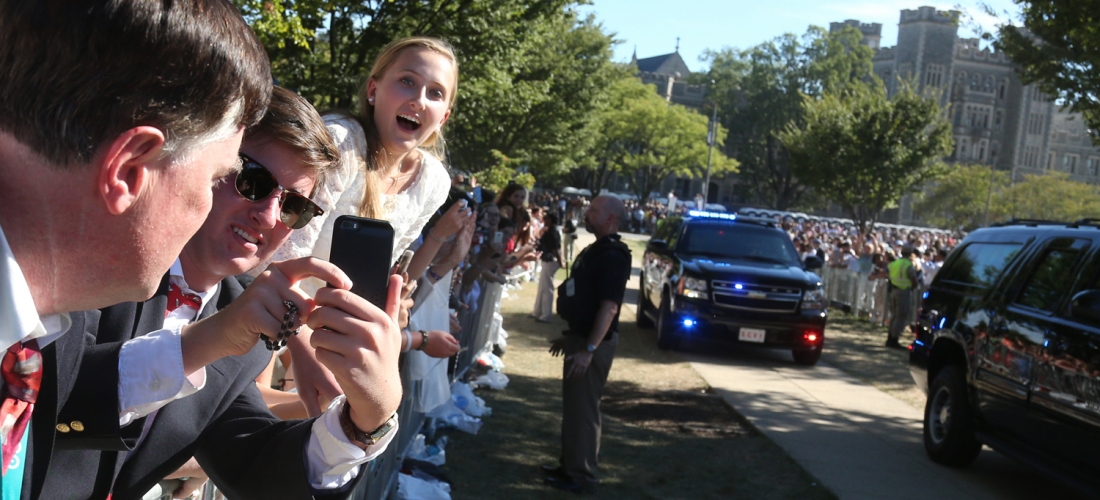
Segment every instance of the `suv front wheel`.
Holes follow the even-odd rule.
[[[657,330],[657,347],[662,350],[668,350],[677,348],[679,344],[679,340],[676,334],[676,325],[675,320],[671,312],[670,299],[667,295],[663,295],[658,313]]]
[[[968,391],[963,371],[959,366],[950,365],[941,369],[930,386],[925,409],[923,432],[925,449],[932,460],[943,465],[961,468],[968,466],[975,460],[981,450],[981,443],[976,439],[974,429],[974,420],[968,398]]]

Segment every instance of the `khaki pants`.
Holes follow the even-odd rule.
[[[560,266],[557,261],[543,261],[538,283],[538,290],[532,315],[538,319],[544,321],[551,321],[553,316],[554,293],[555,291],[553,279]]]
[[[891,318],[890,319],[888,334],[889,338],[896,340],[904,333],[906,328],[912,320],[913,300],[913,290],[904,290],[895,288],[890,291],[889,301]]]
[[[597,474],[602,422],[600,408],[600,400],[613,360],[618,337],[616,332],[612,337],[601,342],[595,352],[591,363],[583,376],[576,378],[564,378],[572,363],[567,360],[563,366],[563,390],[562,449],[561,465],[564,470],[575,482],[584,486],[594,486],[600,482]],[[564,353],[567,357],[572,354],[587,351],[587,336],[572,335]]]

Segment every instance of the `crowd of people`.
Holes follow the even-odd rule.
[[[514,266],[564,265],[554,214],[524,207],[525,190],[511,186],[498,195],[482,189],[476,198],[447,172],[442,136],[458,91],[459,63],[449,44],[427,36],[394,40],[379,52],[364,82],[359,108],[323,114],[292,91],[274,86],[268,55],[237,9],[228,0],[190,0],[152,4],[135,0],[94,1],[80,4],[48,0],[0,4],[0,185],[0,338],[3,346],[1,425],[3,499],[140,498],[166,478],[184,478],[172,496],[183,498],[208,477],[230,498],[343,498],[369,479],[364,465],[382,455],[400,431],[403,386],[398,359],[419,356],[436,360],[420,376],[448,384],[447,360],[469,346],[459,342],[455,311],[477,307],[482,284],[503,281]],[[355,282],[330,262],[334,225],[344,215],[382,220],[393,230],[392,247],[358,250],[398,269],[384,284],[386,296],[373,302],[352,292]],[[414,402],[421,412],[443,402],[423,394]]]

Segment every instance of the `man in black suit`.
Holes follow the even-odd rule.
[[[154,3],[141,0],[36,1],[0,0],[0,180],[0,349],[36,362],[26,374],[40,390],[13,395],[22,386],[3,381],[5,401],[21,400],[18,418],[30,426],[5,427],[3,486],[8,498],[41,498],[46,473],[73,465],[52,459],[58,433],[120,434],[119,396],[130,390],[118,384],[120,370],[130,369],[117,359],[101,363],[95,389],[109,397],[114,414],[100,420],[57,420],[75,384],[72,371],[97,359],[83,360],[83,315],[68,316],[67,312],[98,308],[123,301],[147,299],[154,293],[173,260],[206,218],[211,202],[211,183],[236,168],[243,128],[260,121],[271,95],[271,72],[265,52],[236,9],[226,0],[187,0]]]
[[[130,344],[203,328],[213,333],[208,345],[227,345],[228,349],[212,349],[222,357],[196,372],[187,371],[188,344],[181,334],[184,370],[170,365],[135,377],[149,390],[180,398],[160,407],[133,407],[120,400],[123,416],[138,419],[128,426],[143,429],[135,449],[127,455],[79,449],[100,447],[115,436],[90,432],[67,432],[58,438],[59,446],[75,449],[57,454],[72,466],[49,472],[43,491],[44,498],[104,498],[109,491],[114,499],[140,498],[154,484],[194,457],[230,498],[300,498],[345,496],[362,476],[359,465],[382,453],[397,430],[393,416],[400,398],[396,319],[344,290],[323,289],[317,293],[317,306],[294,285],[304,277],[316,277],[336,285],[347,284],[347,277],[330,263],[308,258],[273,264],[245,290],[235,277],[269,258],[295,228],[303,227],[318,209],[308,198],[317,178],[339,161],[338,153],[319,115],[307,101],[289,91],[276,87],[266,117],[248,132],[242,145],[243,169],[215,187],[213,207],[204,225],[186,246],[153,298],[143,303],[126,303],[86,313],[86,359],[124,357]],[[275,337],[287,316],[284,301],[294,303],[312,325],[325,326],[315,343],[319,359],[334,373],[344,392],[319,419],[283,422],[269,412],[253,380],[270,360],[271,352],[257,342],[260,335]],[[111,415],[108,408],[92,412],[107,395],[97,396],[97,373],[82,366],[69,405],[60,412],[63,421],[97,413]],[[391,293],[389,311],[396,314],[396,295]],[[175,358],[165,351],[163,360]],[[124,448],[119,435],[116,448]]]

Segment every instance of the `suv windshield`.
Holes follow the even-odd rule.
[[[688,229],[676,249],[683,253],[713,257],[773,263],[785,266],[800,266],[800,260],[788,236],[781,231],[760,227],[745,225],[692,224]]]

